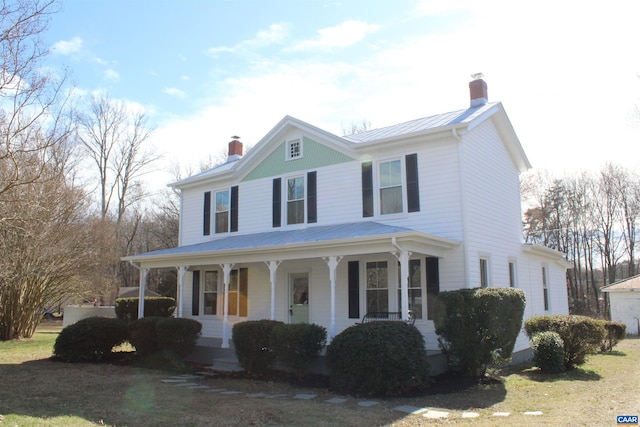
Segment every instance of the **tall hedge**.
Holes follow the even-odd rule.
[[[327,348],[326,358],[330,373],[330,383],[333,390],[360,396],[398,396],[414,394],[427,388],[430,384],[429,369],[423,335],[414,327],[403,322],[379,321],[351,326],[336,336]]]
[[[564,361],[565,369],[570,370],[585,363],[587,354],[597,353],[605,337],[605,329],[601,321],[584,316],[570,315],[551,315],[533,317],[527,320],[524,325],[525,331],[531,340],[537,333],[549,331],[556,332],[561,338],[564,344]]]
[[[166,297],[144,297],[144,313],[145,317],[170,317],[174,313],[176,306],[176,302],[174,298]],[[117,298],[115,304],[115,311],[118,318],[129,322],[138,319],[138,315],[139,297],[134,297],[132,298]]]
[[[234,324],[232,331],[232,339],[238,361],[243,368],[248,372],[254,374],[264,374],[273,368],[276,358],[270,340],[271,334],[275,327],[285,324],[283,322],[270,320],[252,320]]]
[[[447,358],[450,368],[470,376],[483,376],[488,366],[503,364],[510,360],[516,340],[521,329],[525,306],[525,295],[522,290],[513,288],[475,288],[441,292],[436,299],[434,314],[434,323],[440,347]]]

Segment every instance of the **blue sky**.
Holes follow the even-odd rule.
[[[560,173],[603,166],[607,160],[640,169],[640,131],[631,121],[634,106],[640,103],[640,58],[638,54],[640,1],[591,2],[542,0],[537,2],[414,0],[376,1],[269,0],[257,1],[66,0],[60,13],[54,15],[45,39],[53,50],[47,61],[51,67],[69,67],[79,96],[86,97],[98,89],[146,111],[156,130],[150,143],[166,157],[159,168],[177,160],[183,165],[197,165],[204,157],[225,151],[230,135],[240,135],[245,144],[254,145],[286,114],[337,134],[354,122],[368,120],[374,128],[468,107],[470,74],[484,72],[491,101],[502,101],[534,169]],[[154,186],[172,180],[167,174],[153,174]]]

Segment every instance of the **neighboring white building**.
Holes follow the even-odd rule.
[[[626,324],[626,328],[627,334],[638,335],[640,332],[640,274],[605,287],[601,288],[601,292],[606,292],[609,298],[611,321],[620,322]]]
[[[546,248],[523,244],[519,175],[531,167],[501,102],[488,103],[486,83],[480,79],[470,82],[471,104],[470,108],[340,137],[287,115],[245,157],[238,137],[229,143],[229,162],[170,185],[182,193],[179,247],[124,258],[140,267],[143,285],[149,268],[178,268],[178,316],[196,319],[203,324],[203,343],[228,348],[233,324],[251,319],[273,319],[288,322],[312,322],[326,327],[330,339],[372,311],[401,312],[404,319],[410,310],[416,315],[415,326],[423,333],[430,353],[439,351],[431,315],[431,303],[439,291],[478,287],[516,287],[525,290],[527,301],[525,316],[568,313],[565,271],[568,266],[560,253]],[[528,339],[522,333],[515,351],[528,348]]]

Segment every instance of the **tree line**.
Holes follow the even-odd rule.
[[[522,179],[523,223],[525,242],[542,245],[562,252],[574,267],[567,271],[567,288],[571,313],[607,317],[608,305],[600,288],[620,280],[637,275],[639,266],[636,252],[638,243],[637,229],[640,216],[640,176],[637,171],[615,164],[608,163],[596,172],[584,171],[558,178],[542,173],[524,175]]]

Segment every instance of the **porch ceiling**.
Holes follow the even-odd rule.
[[[370,221],[362,222],[310,227],[302,229],[274,231],[261,233],[238,235],[230,235],[201,243],[124,257],[123,260],[133,262],[148,268],[176,267],[209,264],[239,263],[312,258],[331,256],[342,256],[397,251],[399,247],[404,250],[427,255],[442,257],[446,251],[458,246],[460,242],[410,229]]]

